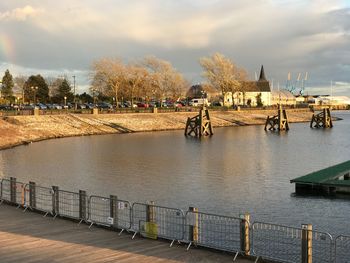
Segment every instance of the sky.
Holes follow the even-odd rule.
[[[273,88],[285,88],[289,71],[293,83],[301,72],[301,80],[309,72],[305,85],[307,94],[330,94],[332,81],[332,95],[350,95],[350,0],[182,0],[66,0],[54,1],[32,0],[0,0],[0,76],[7,68],[14,76],[21,75],[41,74],[45,77],[55,77],[65,75],[71,78],[75,74],[78,93],[84,92],[89,86],[89,72],[93,61],[105,57],[121,58],[126,63],[151,55],[167,60],[193,84],[203,82],[202,71],[198,61],[202,57],[211,55],[216,52],[220,52],[237,64],[247,70],[251,79],[255,80],[255,72],[259,73],[260,68],[263,64],[267,78],[274,83]]]

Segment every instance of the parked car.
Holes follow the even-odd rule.
[[[102,103],[98,103],[97,106],[98,108],[103,109],[113,109],[113,107],[110,103],[104,102],[100,102]]]
[[[210,104],[206,98],[198,98],[196,99],[192,99],[189,103],[190,106],[192,106],[196,107],[205,105],[206,106],[210,106]]]
[[[143,108],[147,108],[150,106],[146,103],[139,102],[138,104],[137,102],[137,107]]]
[[[37,103],[36,106],[38,108],[41,110],[47,110],[47,106],[45,104],[41,103]]]
[[[77,109],[86,109],[86,105],[84,104],[77,104]]]
[[[25,104],[20,107],[22,111],[23,110],[34,110],[34,108],[35,108],[33,104]]]

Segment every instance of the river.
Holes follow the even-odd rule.
[[[308,123],[290,124],[290,131],[281,133],[265,132],[262,126],[256,126],[217,128],[213,137],[198,139],[185,137],[182,131],[155,132],[66,138],[39,142],[6,150],[0,152],[0,176],[7,177],[14,176],[20,181],[34,181],[43,186],[58,185],[61,189],[76,191],[80,189],[87,190],[89,194],[103,195],[116,194],[120,199],[143,202],[152,200],[161,205],[186,209],[190,206],[198,207],[200,211],[235,216],[247,212],[251,214],[252,221],[261,221],[296,226],[305,223],[313,224],[313,228],[335,234],[350,234],[350,199],[317,197],[300,197],[294,195],[294,185],[288,181],[294,178],[350,159],[350,112],[336,112],[335,115],[344,119],[333,123],[335,128],[324,130],[310,129]]]

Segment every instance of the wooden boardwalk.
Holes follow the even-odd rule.
[[[22,209],[17,209],[15,207],[3,204],[0,207],[0,262],[3,263],[11,262],[15,263],[20,262],[70,262],[82,262],[86,263],[91,262],[187,262],[232,262],[234,255],[203,249],[192,248],[187,252],[185,246],[177,244],[169,249],[169,242],[155,240],[151,240],[139,237],[132,240],[130,234],[124,233],[119,236],[116,232],[97,227],[92,227],[90,231],[86,224],[79,225],[75,222],[58,218],[54,219],[50,217],[43,218],[42,215],[28,211],[24,213]],[[245,259],[238,258],[235,262],[244,263],[252,262]]]

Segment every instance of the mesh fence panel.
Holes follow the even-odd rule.
[[[37,186],[35,186],[35,198],[34,207],[31,207],[37,210],[45,212],[50,213],[52,214],[53,204],[53,196],[54,192],[52,188]]]
[[[218,249],[226,251],[232,251],[237,252],[241,251],[240,230],[241,219],[232,217],[218,215],[205,213],[188,211],[186,214],[186,226],[185,239],[192,241],[197,244],[201,246]]]
[[[134,203],[132,208],[133,218],[133,224],[134,230],[140,232],[143,236],[153,238],[159,237],[170,240],[182,240],[184,236],[184,215],[183,211],[179,209],[159,206],[139,203]]]
[[[94,223],[99,224],[106,225],[110,225],[109,217],[110,218],[111,217],[110,210],[110,198],[103,197],[97,196],[90,196],[89,201],[89,205],[88,214],[89,212],[88,220]]]
[[[58,213],[59,215],[75,219],[81,219],[80,216],[80,197],[79,193],[72,192],[60,190],[58,192]]]
[[[10,180],[6,179],[2,179],[1,184],[1,200],[2,200],[6,201],[11,202],[11,184]]]
[[[342,236],[338,236],[335,241],[335,262],[338,263],[349,263],[350,261],[350,236],[346,236],[340,235]]]
[[[325,232],[321,232],[313,230],[312,233],[312,254],[313,262],[321,262],[319,263],[325,262],[323,263],[333,262],[333,243],[332,236],[329,234]],[[350,258],[348,258],[348,262],[350,262]]]
[[[1,194],[0,196],[1,200],[9,202],[16,204],[25,206],[26,202],[26,193],[25,188],[26,184],[21,182],[17,182],[16,180],[11,181],[10,179],[2,179],[1,182]]]
[[[284,262],[301,262],[302,229],[290,227],[259,222],[255,222],[252,226],[252,235],[253,253],[258,256],[268,259],[276,260]]]
[[[124,229],[129,229],[131,226],[131,206],[129,202],[124,200],[113,199],[104,197],[96,196],[91,196],[89,199],[89,221],[98,224],[107,225],[111,226],[112,224],[115,228]]]

